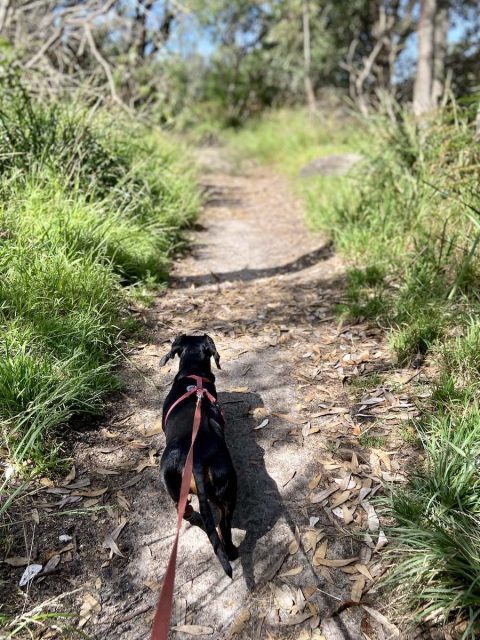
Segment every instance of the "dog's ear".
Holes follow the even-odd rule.
[[[161,358],[160,363],[160,367],[163,367],[169,360],[174,358],[176,354],[180,356],[182,349],[182,341],[183,335],[176,338],[172,344],[170,351]]]
[[[212,338],[206,334],[204,334],[204,336],[206,343],[208,352],[210,356],[214,358],[216,365],[218,369],[221,369],[220,362],[220,356],[217,351],[215,344]]]

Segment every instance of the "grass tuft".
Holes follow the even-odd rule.
[[[147,130],[119,116],[115,119],[100,111],[95,118],[81,110],[75,111],[61,103],[44,103],[32,97],[17,83],[4,80],[0,104],[0,322],[3,339],[0,348],[0,444],[5,464],[27,477],[53,465],[62,446],[59,434],[72,417],[98,413],[106,393],[120,386],[114,371],[121,355],[122,336],[135,325],[126,309],[132,300],[148,301],[151,290],[165,281],[172,254],[182,243],[181,229],[195,217],[198,201],[193,170],[183,161],[184,151],[154,130]],[[11,505],[8,495],[15,487],[4,486],[6,497],[0,505],[0,515]]]

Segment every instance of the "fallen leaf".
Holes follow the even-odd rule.
[[[358,457],[357,456],[355,452],[353,452],[352,455],[350,466],[351,469],[353,473],[356,473],[359,469]]]
[[[317,590],[317,586],[315,585],[309,585],[303,588],[303,593],[306,600],[308,600]]]
[[[318,493],[310,495],[310,502],[315,504],[316,503],[320,503],[327,499],[330,495],[338,491],[338,486],[334,484],[334,486],[332,486]]]
[[[119,475],[119,472],[114,470],[105,468],[98,467],[93,469],[94,473],[101,475]]]
[[[172,630],[194,636],[212,635],[214,631],[212,627],[197,625],[178,625],[170,627]]]
[[[362,605],[365,610],[369,613],[371,617],[381,624],[395,637],[399,637],[400,633],[399,629],[388,620],[384,615],[368,606]]]
[[[361,576],[353,583],[351,591],[351,600],[354,602],[360,602],[366,582],[365,577]]]
[[[318,565],[335,568],[346,566],[358,560],[358,557],[349,558],[345,559],[344,558],[338,559],[334,559],[318,558],[317,561]]]
[[[27,567],[20,578],[19,585],[21,588],[27,585],[42,571],[43,567],[41,564],[32,564]]]
[[[131,505],[131,504],[127,499],[124,494],[120,491],[119,490],[116,494],[117,502],[121,508],[127,511],[130,511]]]
[[[276,604],[281,609],[289,613],[293,608],[295,604],[295,601],[293,593],[290,587],[286,584],[281,587],[271,586]]]
[[[126,518],[122,518],[118,526],[114,530],[111,534],[107,535],[105,539],[102,544],[103,548],[109,549],[111,557],[115,554],[125,559],[125,555],[121,552],[116,543],[117,540],[121,532],[126,525],[128,521]]]
[[[63,486],[67,485],[75,479],[76,475],[76,469],[74,465],[73,465],[70,471],[61,483]]]
[[[83,478],[69,484],[66,488],[71,491],[71,490],[76,489],[80,489],[90,485],[91,483],[90,479],[88,478]]]
[[[280,626],[292,626],[300,624],[313,616],[310,611],[291,616],[284,621],[280,622]]]
[[[301,566],[297,566],[295,567],[280,574],[279,573],[279,577],[286,577],[298,575],[305,569]]]
[[[291,555],[293,555],[297,553],[299,549],[299,541],[298,528],[297,530],[296,528],[295,537],[290,543],[288,548],[290,556]]]
[[[44,567],[41,573],[42,576],[47,575],[51,573],[56,569],[60,562],[61,558],[60,554],[54,554],[48,561]]]
[[[119,437],[120,434],[119,433],[110,431],[106,429],[102,429],[102,434],[106,436],[108,438],[115,438]]]
[[[76,496],[89,497],[99,497],[103,495],[108,491],[108,487],[103,488],[85,489],[74,491],[72,495]]]
[[[351,492],[347,490],[341,493],[340,494],[330,505],[333,511],[333,509],[339,506],[345,502],[350,499]]]
[[[236,616],[230,628],[229,633],[229,637],[232,638],[236,635],[240,634],[243,630],[247,622],[250,620],[251,614],[249,609],[242,609]]]
[[[61,487],[54,487],[46,489],[46,493],[54,495],[66,495],[70,493],[70,489]]]
[[[144,585],[152,591],[152,592],[157,593],[161,590],[162,583],[158,581],[147,581],[142,583]]]
[[[344,503],[341,507],[342,511],[342,513],[345,524],[350,524],[353,520],[353,516],[354,510],[349,509]]]
[[[375,547],[374,552],[378,552],[380,550],[388,544],[388,540],[383,530],[380,530],[377,542]]]
[[[25,557],[12,557],[10,558],[6,558],[3,562],[13,567],[18,567],[27,566],[29,562],[29,558]]]
[[[159,434],[163,432],[162,421],[157,419],[147,430],[144,425],[137,427],[137,429],[143,437],[151,437],[155,435]]]
[[[88,509],[100,503],[101,502],[101,498],[89,498],[84,501],[82,505],[83,508]]]
[[[157,462],[155,457],[156,453],[156,449],[151,449],[149,453],[149,457],[138,463],[136,467],[131,470],[140,473],[146,468],[149,467],[157,467]]]
[[[361,504],[363,508],[367,514],[367,521],[369,530],[374,531],[378,530],[380,525],[379,519],[373,506],[367,501],[363,501]]]
[[[122,485],[121,486],[122,489],[128,488],[133,486],[139,482],[142,481],[143,477],[142,474],[138,474],[126,482]]]
[[[314,566],[318,566],[322,564],[322,560],[325,558],[328,544],[328,540],[324,540],[321,545],[317,548],[314,554],[312,559],[312,563]]]
[[[128,443],[128,446],[131,448],[141,450],[149,448],[149,445],[146,443],[138,441],[132,441]]]
[[[304,551],[307,552],[315,549],[319,541],[324,537],[324,533],[322,529],[316,530],[307,530],[302,537]]]
[[[373,581],[373,578],[367,566],[363,564],[355,564],[354,567],[355,570],[369,580]]]
[[[52,487],[54,486],[54,482],[50,479],[45,477],[39,479],[39,483],[41,486],[48,487]]]
[[[318,473],[308,484],[308,488],[312,490],[316,488],[318,485],[322,477],[322,474]]]
[[[101,611],[101,606],[98,600],[92,595],[87,593],[84,598],[81,606],[80,611],[78,626],[80,629],[84,626],[93,615],[98,615]]]
[[[378,404],[385,402],[385,397],[379,396],[380,397],[375,397],[364,399],[361,400],[360,404],[368,406]]]

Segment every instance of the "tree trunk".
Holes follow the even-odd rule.
[[[475,139],[478,141],[480,141],[480,102],[477,109],[476,120],[476,130]]]
[[[134,47],[139,59],[145,60],[147,41],[147,16],[152,8],[153,0],[144,0],[138,2],[136,9],[135,24],[134,32],[135,34],[135,42]]]
[[[437,0],[421,0],[421,13],[417,32],[418,42],[418,53],[417,68],[414,86],[413,103],[413,110],[415,115],[419,116],[431,110],[434,105],[432,99],[434,54],[435,17],[437,12]]]
[[[307,104],[311,112],[316,111],[316,103],[311,76],[311,56],[310,31],[309,0],[303,0],[303,34],[304,56],[304,81]]]
[[[6,24],[8,11],[10,7],[10,0],[0,0],[0,32],[2,32]]]
[[[434,43],[434,55],[432,93],[432,102],[434,107],[438,106],[443,95],[445,87],[445,63],[447,51],[447,39],[449,24],[449,3],[445,0],[440,0],[435,20]]]

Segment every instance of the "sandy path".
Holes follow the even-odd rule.
[[[171,285],[146,314],[147,342],[135,351],[124,373],[126,388],[120,401],[112,404],[112,415],[89,432],[78,434],[75,456],[78,477],[89,477],[92,487],[109,487],[100,500],[110,506],[89,520],[64,520],[62,525],[72,533],[76,546],[73,561],[57,579],[57,592],[82,585],[97,600],[102,610],[84,628],[95,639],[147,640],[159,588],[169,553],[175,525],[175,511],[158,479],[154,450],[162,451],[164,440],[159,428],[162,402],[176,370],[176,362],[160,370],[158,363],[174,335],[197,331],[208,332],[215,340],[223,362],[216,381],[227,422],[227,437],[239,478],[239,501],[234,520],[234,539],[240,546],[240,560],[235,562],[233,582],[224,575],[203,532],[184,524],[177,572],[175,625],[203,625],[214,639],[230,638],[236,629],[238,638],[321,638],[361,638],[360,623],[373,639],[379,626],[360,606],[350,606],[353,586],[366,593],[382,570],[375,551],[379,527],[373,522],[370,545],[358,534],[372,526],[369,497],[380,485],[382,474],[396,475],[407,452],[394,458],[359,446],[356,412],[362,415],[387,407],[392,416],[413,411],[406,398],[381,388],[373,393],[385,395],[379,403],[353,405],[344,386],[345,377],[372,369],[406,376],[390,365],[380,331],[361,326],[340,327],[332,312],[343,291],[343,266],[322,238],[306,232],[301,209],[282,178],[257,169],[244,176],[215,171],[215,156],[205,156],[211,170],[202,179],[208,198],[193,238],[192,253],[176,263]],[[124,557],[115,555],[111,561],[101,542],[123,519],[127,521],[116,542]],[[394,419],[386,417],[378,436],[390,438]],[[342,568],[328,566],[330,560],[353,559]],[[178,632],[171,637],[186,638],[191,636]],[[297,551],[294,541],[300,534],[301,543]],[[42,544],[55,543],[46,535]],[[255,430],[267,418],[268,426]]]

